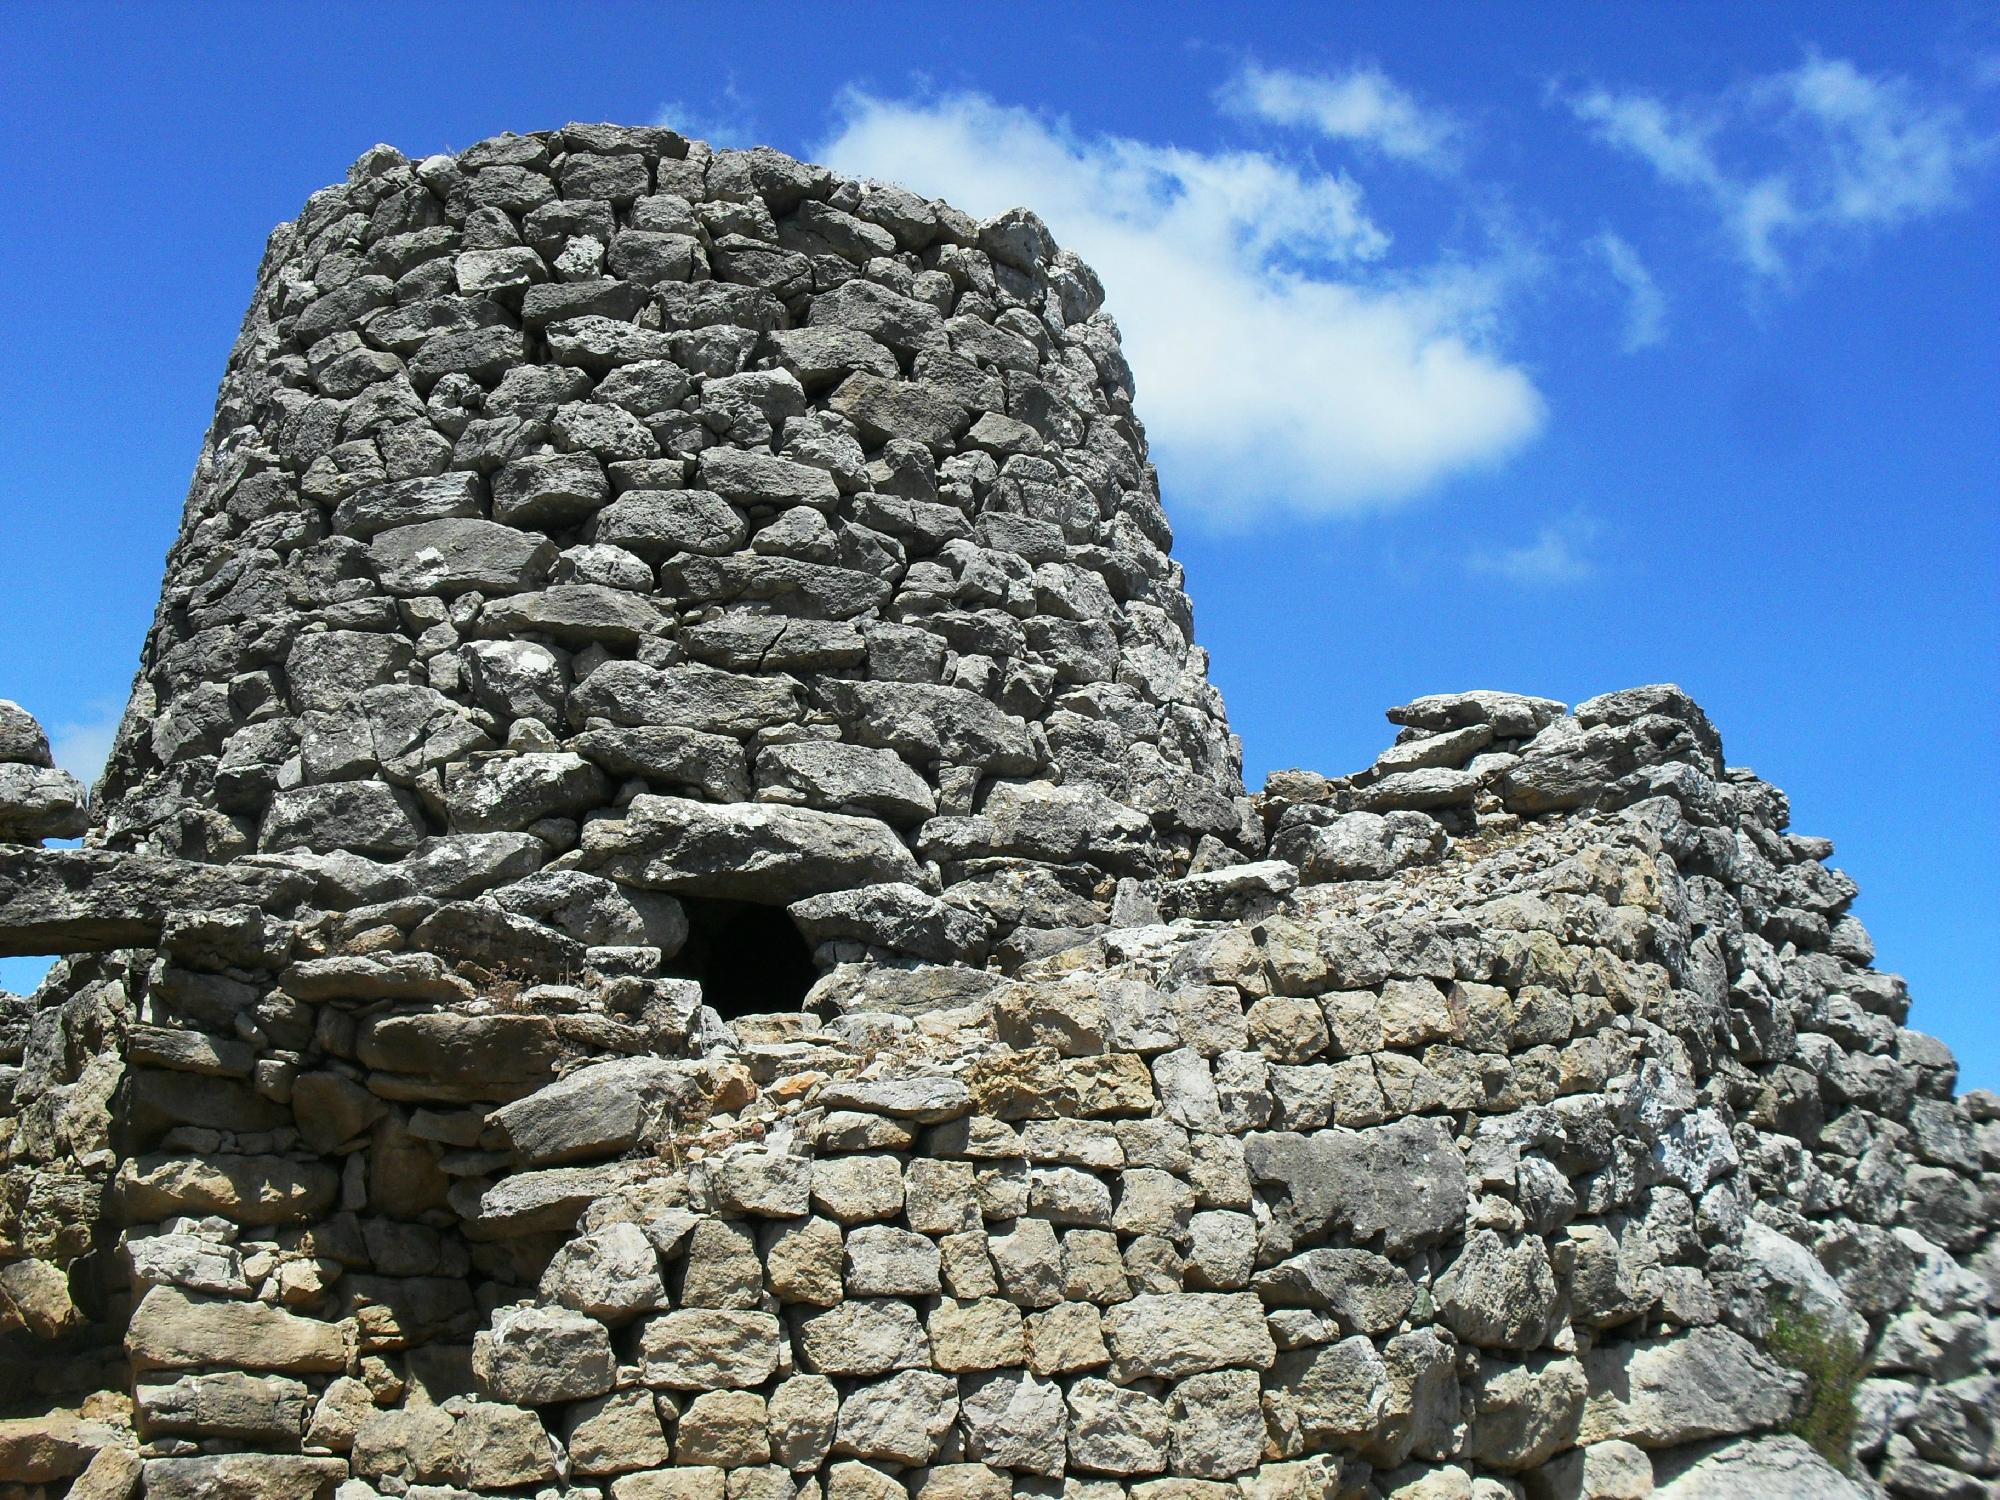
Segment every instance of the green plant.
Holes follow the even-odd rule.
[[[1807,1395],[1789,1428],[1844,1473],[1849,1469],[1851,1444],[1858,1415],[1854,1396],[1866,1370],[1862,1350],[1853,1340],[1810,1313],[1788,1305],[1773,1307],[1767,1346],[1772,1355],[1808,1379]]]

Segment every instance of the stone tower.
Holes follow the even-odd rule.
[[[983,223],[895,187],[851,182],[767,150],[713,153],[667,131],[574,127],[546,136],[507,136],[419,164],[377,149],[272,237],[199,466],[101,805],[107,845],[219,862],[256,854],[311,856],[333,893],[359,903],[384,886],[455,896],[540,876],[521,911],[540,917],[568,872],[605,872],[639,892],[777,907],[814,897],[796,916],[824,956],[873,954],[980,962],[1104,920],[1116,878],[1181,874],[1203,841],[1246,850],[1254,839],[1236,748],[1204,668],[1117,336],[1095,276],[1026,212]],[[648,936],[672,960],[673,899],[650,902]]]
[[[1252,799],[1201,652],[1098,282],[1025,211],[986,220],[763,150],[714,152],[667,131],[574,125],[415,163],[379,147],[273,236],[205,445],[131,704],[80,850],[41,847],[85,827],[82,796],[27,715],[0,701],[0,954],[63,954],[35,997],[0,997],[0,1500],[1006,1500],[1671,1500],[2000,1494],[2000,1098],[1968,1093],[1849,909],[1857,891],[1679,689],[1659,684],[1564,704],[1480,690],[1395,707],[1396,742],[1357,774],[1279,773]]]

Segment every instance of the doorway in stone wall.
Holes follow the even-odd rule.
[[[682,898],[689,925],[689,936],[673,967],[703,985],[704,1001],[726,1019],[744,1015],[798,1010],[819,973],[810,947],[783,908],[744,901]]]

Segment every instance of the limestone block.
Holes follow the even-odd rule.
[[[641,888],[781,904],[827,890],[884,882],[912,882],[920,877],[910,853],[883,823],[847,815],[765,804],[708,804],[648,795],[633,799],[624,818],[594,824],[586,830],[583,852],[589,867]]]
[[[1067,1415],[1060,1387],[1022,1371],[998,1371],[961,1381],[961,1414],[970,1455],[992,1466],[1059,1478],[1065,1465]]]
[[[473,1366],[482,1391],[496,1400],[518,1405],[537,1406],[578,1400],[603,1394],[615,1381],[615,1364],[606,1328],[594,1319],[569,1310],[522,1306],[497,1310],[490,1327],[474,1337]]]
[[[1204,1371],[1231,1367],[1267,1369],[1277,1356],[1257,1296],[1245,1293],[1189,1293],[1140,1296],[1111,1308],[1104,1316],[1104,1332],[1112,1357],[1112,1379],[1122,1381],[1147,1378],[1175,1380]]]
[[[872,1376],[926,1365],[931,1360],[928,1341],[915,1308],[907,1302],[885,1299],[847,1301],[829,1310],[808,1316],[797,1326],[801,1361],[814,1372],[832,1376]]]
[[[1590,1392],[1578,1438],[1584,1444],[1622,1438],[1645,1448],[1667,1447],[1782,1425],[1790,1416],[1803,1388],[1803,1376],[1775,1365],[1746,1340],[1726,1328],[1699,1328],[1671,1338],[1601,1345],[1584,1356],[1583,1370]]]
[[[957,1383],[949,1377],[925,1371],[906,1370],[880,1381],[856,1387],[842,1402],[832,1451],[877,1462],[922,1465],[930,1461],[953,1426],[959,1410]]]
[[[613,1392],[570,1408],[564,1443],[574,1474],[597,1477],[663,1465],[669,1461],[670,1451],[652,1394],[643,1390]]]
[[[641,1351],[644,1381],[650,1385],[677,1390],[756,1387],[767,1381],[779,1366],[783,1333],[775,1316],[762,1312],[684,1308],[651,1320],[642,1326]]]

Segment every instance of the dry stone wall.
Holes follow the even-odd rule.
[[[1112,329],[1091,275],[1024,213],[988,222],[765,152],[712,152],[665,132],[572,127],[414,164],[380,148],[273,238],[86,847],[40,848],[81,828],[83,801],[26,715],[0,703],[0,952],[65,952],[38,995],[0,1005],[0,1498],[510,1496],[728,1500],[1061,1495],[1080,1500],[1536,1500],[2000,1494],[2000,1099],[1967,1095],[1849,910],[1856,890],[1677,688],[1642,687],[1575,706],[1500,693],[1443,694],[1391,709],[1397,741],[1360,774],[1283,773],[1245,799],[1220,703],[1205,681]]]

